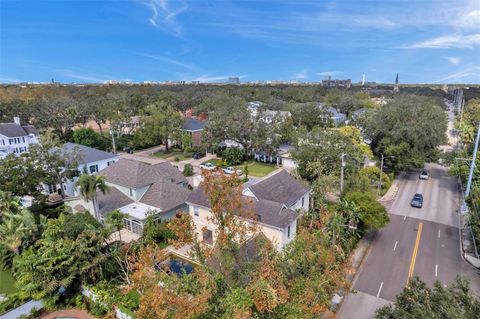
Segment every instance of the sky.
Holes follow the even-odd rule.
[[[34,82],[95,83],[111,80],[139,82],[146,81],[196,81],[209,82],[223,81],[230,76],[238,76],[242,82],[259,80],[320,81],[327,75],[340,79],[351,78],[353,82],[361,81],[363,73],[368,81],[392,83],[398,72],[400,83],[480,83],[480,0],[338,0],[332,1],[312,0],[87,0],[0,0],[0,83]]]

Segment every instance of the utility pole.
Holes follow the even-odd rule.
[[[469,176],[465,193],[465,198],[469,196],[471,188],[475,166],[478,148],[479,141],[480,137],[480,122],[479,125],[477,132],[475,143],[473,156],[472,161],[470,167]]]
[[[384,154],[382,154],[381,157],[380,174],[378,188],[378,194],[380,197],[381,191],[382,178],[383,168],[384,158]]]
[[[112,152],[115,153],[116,153],[116,149],[115,140],[114,132],[110,129],[110,133],[112,137]]]
[[[341,170],[340,185],[340,189],[341,193],[343,193],[344,183],[344,171],[345,161],[344,159],[346,155],[345,152],[342,152],[341,157]]]

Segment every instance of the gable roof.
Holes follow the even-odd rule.
[[[295,179],[285,170],[281,170],[281,171],[255,184],[254,184],[247,188],[254,194],[256,198],[261,199],[282,203],[290,207],[298,200],[308,192],[309,188],[305,186]]]
[[[63,145],[62,148],[63,153],[68,155],[76,151],[81,158],[80,162],[85,164],[99,161],[118,157],[117,155],[109,152],[107,152],[79,144],[73,143],[68,142]]]
[[[298,213],[288,208],[281,203],[262,199],[256,200],[250,197],[242,196],[244,207],[249,207],[257,214],[259,218],[258,222],[268,225],[283,229],[289,225],[299,216]],[[204,192],[203,187],[200,186],[191,193],[188,197],[187,202],[195,205],[199,205],[204,207],[211,208],[210,202]]]
[[[203,130],[206,124],[205,122],[194,118],[186,118],[186,120],[184,123],[182,130],[187,131],[198,131]]]
[[[28,125],[22,126],[16,123],[0,123],[0,134],[9,137],[19,137],[26,136],[30,134],[38,135],[38,133],[34,126]]]
[[[107,182],[130,188],[135,188],[150,185],[162,178],[173,179],[174,184],[175,183],[187,182],[186,178],[182,175],[180,171],[172,166],[168,161],[152,165],[139,161],[121,158],[120,160],[101,171],[98,174],[106,177]]]
[[[134,201],[114,187],[110,187],[109,191],[104,194],[97,190],[97,199],[100,213],[105,214],[134,202]]]
[[[187,186],[188,182],[178,169],[174,168],[168,161],[152,165],[138,161],[127,159],[121,159],[96,174],[105,177],[108,183],[129,188],[137,188],[146,186],[150,186],[145,193],[138,201],[145,204],[155,207],[166,213],[170,210],[184,204],[190,192]]]

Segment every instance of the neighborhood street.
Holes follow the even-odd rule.
[[[394,301],[396,295],[401,292],[407,282],[409,275],[418,276],[430,286],[437,280],[449,285],[455,278],[458,273],[468,279],[474,292],[480,293],[480,275],[478,271],[463,260],[460,251],[458,220],[457,214],[459,195],[455,178],[448,176],[446,168],[433,164],[427,165],[430,172],[430,180],[419,180],[417,172],[408,173],[400,179],[398,194],[387,206],[391,219],[390,225],[378,232],[353,284],[353,293],[347,294],[339,314],[339,318],[348,319],[373,318],[376,308]],[[424,203],[422,208],[414,208],[409,205],[414,193],[421,193],[424,197]]]

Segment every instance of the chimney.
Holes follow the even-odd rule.
[[[20,117],[14,117],[13,120],[14,118],[14,123],[20,125]]]

